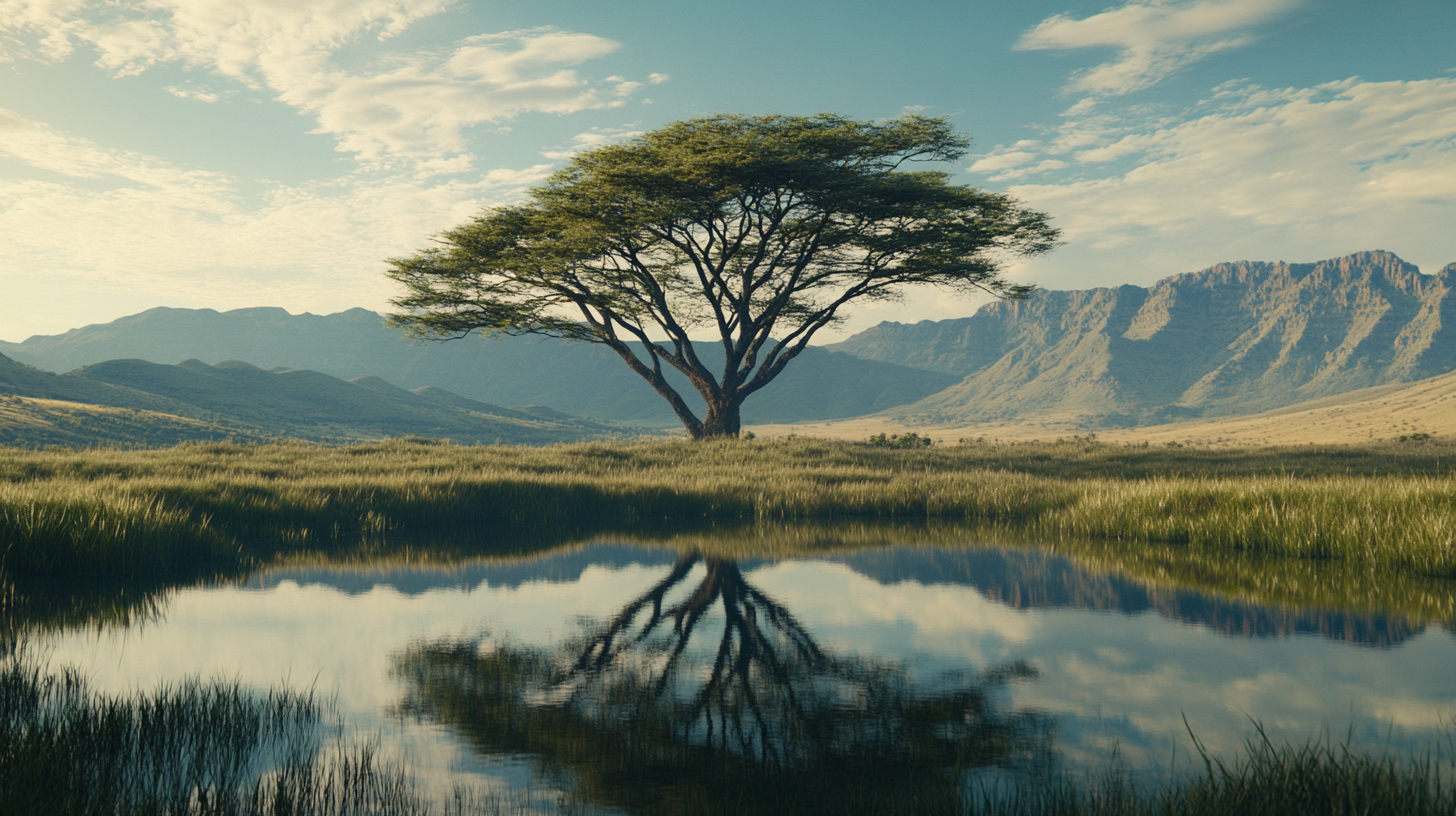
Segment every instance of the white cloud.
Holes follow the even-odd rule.
[[[88,140],[60,132],[46,124],[28,119],[0,108],[0,155],[37,169],[81,179],[123,179],[166,194],[175,195],[193,204],[218,194],[230,185],[224,174],[176,168],[163,160],[133,152],[106,149]]]
[[[1119,96],[1152,86],[1169,75],[1212,54],[1249,44],[1253,40],[1246,31],[1280,16],[1303,0],[1130,0],[1123,5],[1079,20],[1063,13],[1049,17],[1022,35],[1014,48],[1021,50],[1110,48],[1118,50],[1114,60],[1074,73],[1066,90],[1100,96]],[[1083,112],[1089,105],[1085,100],[1078,105]]]
[[[207,103],[216,103],[220,98],[218,94],[195,88],[183,88],[175,86],[167,86],[163,89],[179,98],[190,99]]]
[[[98,2],[0,0],[0,30],[37,39],[32,57],[55,60],[67,57],[81,44],[96,50],[98,66],[117,76],[137,74],[161,62],[208,70],[253,88],[272,92],[275,98],[316,118],[316,132],[334,136],[340,148],[376,165],[400,157],[429,160],[464,150],[464,130],[474,125],[505,120],[526,112],[564,113],[619,106],[644,84],[619,77],[599,84],[579,76],[570,67],[617,51],[618,43],[591,35],[545,28],[470,36],[444,52],[385,53],[372,67],[349,69],[337,64],[338,52],[370,33],[381,42],[452,5],[448,0],[300,0],[240,3],[235,0],[160,0],[126,5]],[[666,75],[652,74],[648,82],[665,81]],[[201,99],[193,92],[169,91]]]
[[[569,148],[542,152],[541,155],[552,160],[565,160],[570,159],[587,150],[609,144],[620,142],[642,135],[642,131],[625,128],[610,129],[594,128],[592,131],[581,133],[573,137],[572,144]]]
[[[1024,151],[1012,151],[1008,152],[995,153],[979,160],[968,168],[968,172],[983,173],[990,173],[1015,167],[1026,163],[1036,158],[1036,154]]]
[[[360,305],[382,308],[393,289],[382,276],[383,259],[413,252],[432,234],[466,220],[487,204],[510,201],[551,172],[551,165],[492,170],[469,182],[432,176],[469,169],[471,156],[456,156],[421,165],[419,173],[357,174],[327,183],[274,186],[256,199],[241,193],[239,182],[222,174],[181,169],[155,157],[107,148],[0,110],[0,155],[67,178],[0,178],[0,243],[6,246],[6,265],[0,272],[0,288],[8,293],[0,307],[0,324],[16,327],[32,323],[37,304],[80,293],[93,302],[98,291],[117,292],[130,301],[230,308],[240,304],[288,303],[291,307],[330,311]]]
[[[1365,83],[1354,79],[1305,89],[1223,88],[1182,118],[1141,122],[1108,116],[1066,124],[1039,154],[1069,162],[1082,175],[1060,183],[1014,186],[1007,191],[1054,216],[1070,246],[1031,266],[1028,274],[1054,272],[1044,285],[1081,286],[1128,281],[1129,268],[1150,279],[1227,260],[1315,260],[1360,250],[1389,249],[1428,269],[1456,259],[1456,136],[1456,78]],[[1019,167],[1030,163],[1018,150],[1014,160]],[[1096,274],[1113,280],[1087,281]]]
[[[663,73],[651,73],[648,77],[648,82],[651,84],[661,84],[670,80],[670,75]]]

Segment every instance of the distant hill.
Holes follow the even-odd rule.
[[[227,311],[157,308],[108,323],[80,328],[61,335],[33,337],[22,343],[0,343],[0,352],[35,367],[62,372],[120,357],[170,364],[193,358],[215,363],[226,359],[244,360],[256,366],[307,369],[346,379],[372,375],[408,389],[433,386],[497,405],[542,405],[574,415],[650,425],[675,426],[678,422],[665,401],[606,348],[539,338],[469,338],[446,342],[408,342],[383,325],[380,314],[356,308],[333,315],[292,315],[280,308],[255,308]],[[916,401],[958,381],[956,376],[811,348],[794,361],[773,383],[749,399],[744,412],[747,422],[783,422],[856,416]],[[699,350],[706,360],[722,360],[722,352],[714,344],[702,343]],[[692,392],[685,380],[669,372],[686,393]]]
[[[79,447],[122,443],[141,446],[171,445],[186,441],[213,441],[260,442],[271,438],[247,430],[158,412],[46,399],[20,397],[0,393],[0,445],[16,445],[32,447],[55,445]]]
[[[458,442],[540,444],[620,434],[621,428],[545,410],[516,410],[474,401],[437,388],[411,392],[370,376],[348,382],[316,372],[281,369],[268,371],[233,360],[211,366],[193,359],[171,366],[136,360],[109,360],[61,376],[25,366],[0,355],[0,394],[8,397],[0,413],[0,441],[9,444],[85,444],[103,442],[169,443],[188,439],[289,437],[328,442],[345,442],[408,435],[449,438]]]
[[[1053,417],[1078,418],[1087,425],[1122,426],[1257,412],[1368,387],[1419,380],[1456,370],[1456,263],[1430,276],[1390,253],[1377,251],[1309,264],[1239,262],[1167,278],[1150,287],[1041,292],[1027,301],[991,302],[970,318],[913,324],[884,323],[827,348],[874,360],[890,360],[964,378],[957,385],[887,414],[907,421],[949,425]]]

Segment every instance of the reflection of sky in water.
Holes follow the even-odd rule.
[[[1260,722],[1271,735],[1301,741],[1327,726],[1336,738],[1344,738],[1354,713],[1358,739],[1374,745],[1385,744],[1389,727],[1418,745],[1456,715],[1456,639],[1439,629],[1428,629],[1390,649],[1361,648],[1315,635],[1253,638],[1232,637],[1150,612],[1133,614],[1075,609],[1010,609],[965,586],[902,583],[886,586],[835,564],[800,562],[775,565],[750,574],[749,580],[790,607],[831,649],[874,653],[941,668],[969,664],[979,669],[1022,658],[1041,670],[1039,678],[1010,685],[1011,703],[1060,715],[1061,747],[1068,759],[1095,763],[1115,738],[1124,757],[1138,764],[1168,764],[1172,741],[1187,748],[1184,716],[1201,740],[1214,751],[1230,753],[1252,734],[1251,720]]]
[[[968,583],[938,583],[858,573],[850,559],[743,564],[747,581],[784,605],[831,651],[900,661],[927,680],[949,670],[984,671],[1013,660],[1026,660],[1041,671],[1036,679],[1015,681],[997,694],[1017,707],[1057,714],[1064,756],[1076,763],[1100,761],[1114,740],[1131,763],[1166,766],[1174,743],[1187,748],[1183,717],[1214,751],[1233,752],[1252,733],[1251,720],[1261,722],[1273,736],[1303,740],[1325,726],[1340,740],[1355,714],[1358,741],[1382,745],[1392,725],[1396,738],[1420,742],[1456,712],[1456,638],[1437,628],[1418,629],[1385,648],[1355,646],[1312,634],[1266,637],[1229,636],[1145,609],[1132,614],[1063,606],[1014,609]],[[345,719],[367,732],[379,731],[392,752],[402,753],[424,780],[459,771],[481,780],[523,781],[527,767],[520,761],[480,758],[438,724],[398,722],[387,713],[402,695],[390,672],[391,658],[413,642],[490,633],[544,648],[578,632],[580,618],[607,618],[665,574],[671,553],[613,548],[606,564],[591,565],[593,551],[507,567],[446,571],[401,571],[389,576],[326,572],[275,574],[258,586],[178,591],[161,621],[122,634],[65,634],[48,642],[52,662],[83,666],[97,687],[117,691],[146,688],[187,676],[235,678],[260,688],[282,682],[336,696]],[[927,552],[906,549],[892,554],[911,572]],[[711,646],[719,626],[712,620],[702,642]],[[962,556],[941,551],[932,553],[942,564]],[[977,558],[995,560],[996,552],[978,551]]]

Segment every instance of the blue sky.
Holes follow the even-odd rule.
[[[719,112],[808,114],[830,111],[868,120],[913,112],[945,116],[975,139],[972,156],[947,168],[963,183],[1009,192],[1052,214],[1068,243],[1051,255],[1010,266],[1012,276],[1054,289],[1140,284],[1232,259],[1310,261],[1368,249],[1388,249],[1431,272],[1456,259],[1456,7],[1450,0],[1173,0],[1134,2],[606,2],[395,0],[0,0],[0,339],[15,341],[162,306],[225,309],[265,305],[324,314],[358,306],[385,310],[394,286],[382,276],[384,258],[410,253],[483,207],[511,201],[578,151],[685,118]],[[888,320],[943,319],[971,314],[976,304],[928,291],[854,314],[837,336]]]

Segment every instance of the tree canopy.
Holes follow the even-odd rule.
[[[530,193],[523,204],[490,209],[411,258],[391,259],[388,275],[406,288],[390,321],[415,336],[442,340],[479,332],[546,335],[606,345],[665,397],[694,439],[738,434],[742,403],[774,378],[853,302],[894,300],[916,285],[1024,298],[1033,288],[1011,283],[1000,272],[1006,259],[1050,251],[1058,237],[1046,214],[1025,208],[1010,196],[950,183],[947,172],[913,168],[916,163],[953,161],[964,155],[970,143],[941,119],[913,116],[870,123],[827,114],[809,117],[720,115],[675,123],[629,141],[584,152]],[[701,418],[665,376],[664,364],[684,375],[706,404]],[[722,360],[692,342],[693,333],[721,344]]]

